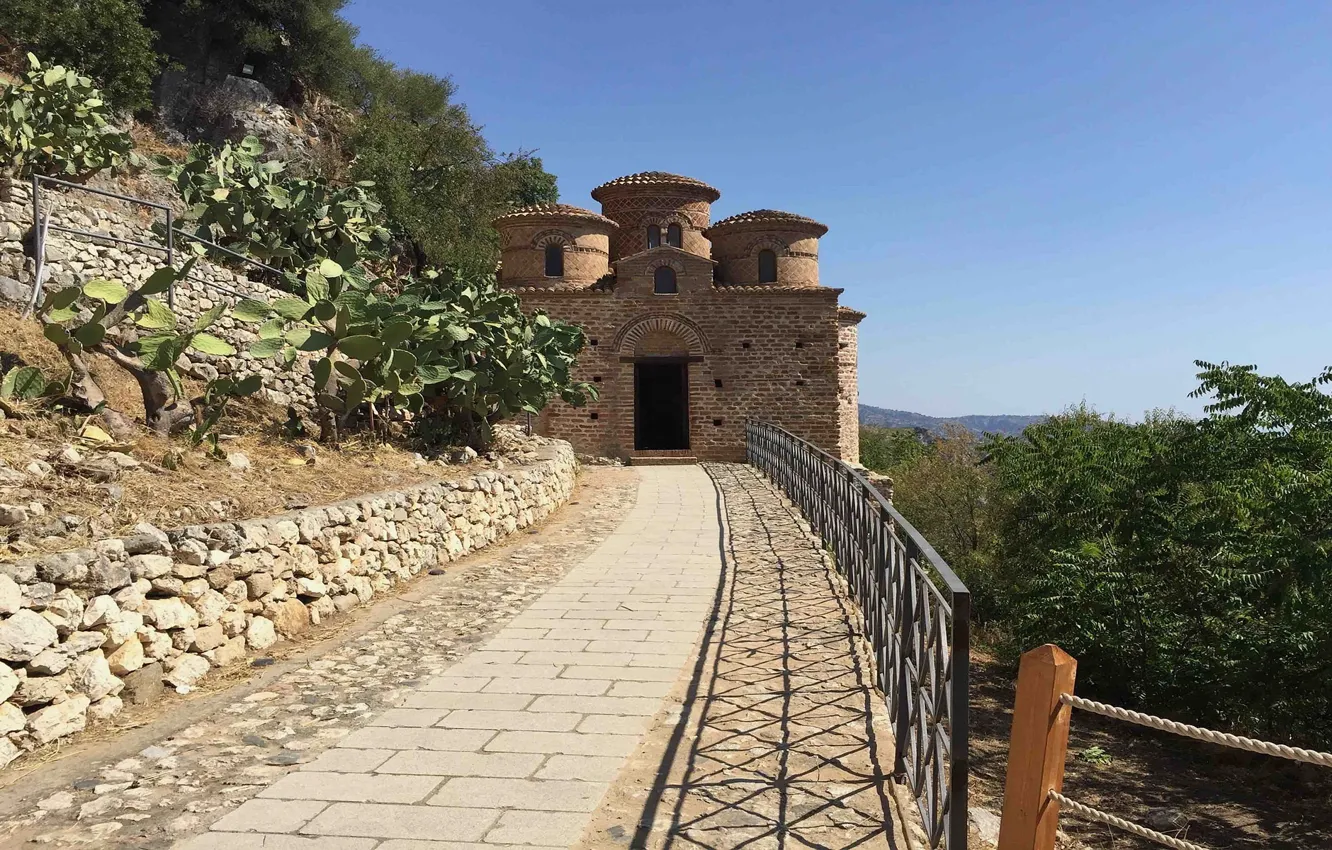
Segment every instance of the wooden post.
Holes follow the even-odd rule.
[[[1027,651],[1021,658],[1009,750],[998,850],[1054,850],[1058,816],[1058,804],[1048,798],[1050,791],[1061,791],[1067,749],[1071,708],[1060,701],[1061,694],[1073,694],[1077,661],[1052,643]]]

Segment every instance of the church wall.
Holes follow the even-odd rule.
[[[634,449],[634,356],[689,355],[689,417],[691,454],[702,460],[743,460],[745,417],[759,417],[777,423],[833,453],[845,453],[839,339],[841,329],[836,302],[840,289],[733,288],[699,289],[684,287],[678,296],[657,296],[638,286],[617,285],[616,291],[520,291],[525,310],[544,309],[553,316],[582,325],[590,341],[577,365],[576,378],[594,383],[603,393],[598,401],[578,410],[556,400],[537,420],[540,433],[569,440],[580,453],[627,457]]]

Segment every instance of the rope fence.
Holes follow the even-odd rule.
[[[1177,850],[1209,850],[1206,846],[1149,828],[1072,799],[1062,793],[1072,711],[1077,709],[1131,724],[1216,745],[1323,767],[1332,767],[1332,754],[1215,731],[1107,704],[1073,695],[1077,660],[1052,643],[1024,652],[1019,669],[999,840],[999,850],[1054,850],[1060,815],[1065,812]]]
[[[1210,730],[1097,702],[1070,694],[1063,694],[1060,700],[1070,706],[1096,714],[1197,740],[1247,751],[1325,767],[1332,767],[1332,754],[1298,748]]]
[[[1051,800],[1058,802],[1061,808],[1086,819],[1108,825],[1177,850],[1210,850],[1201,845],[1158,832],[1073,800],[1056,791],[1051,791],[1049,796]]]

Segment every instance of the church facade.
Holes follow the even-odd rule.
[[[744,459],[744,420],[752,416],[779,424],[841,459],[858,460],[857,324],[865,315],[838,303],[842,291],[819,284],[818,241],[828,228],[812,219],[786,212],[759,209],[711,223],[710,207],[721,193],[699,180],[661,172],[647,172],[614,179],[591,192],[602,212],[559,204],[520,208],[494,220],[503,246],[499,285],[518,294],[526,310],[539,310],[583,328],[588,342],[577,363],[576,378],[595,384],[601,397],[582,409],[554,400],[536,420],[537,433],[569,440],[580,453],[624,458],[638,463]]]

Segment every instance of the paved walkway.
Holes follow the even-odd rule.
[[[642,471],[637,503],[622,524],[587,558],[494,637],[444,674],[422,683],[399,708],[388,709],[315,760],[279,780],[213,824],[210,832],[182,844],[189,850],[239,850],[289,848],[308,850],[455,850],[502,845],[567,848],[576,842],[623,764],[634,753],[682,668],[694,657],[698,635],[712,608],[721,569],[716,492],[700,467],[662,467]]]

